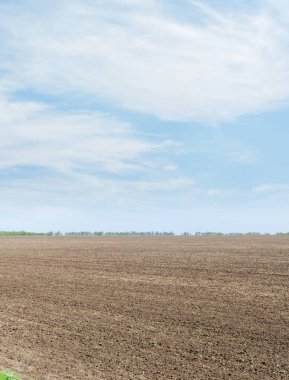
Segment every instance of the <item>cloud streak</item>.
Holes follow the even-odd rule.
[[[289,188],[289,184],[285,184],[267,183],[269,184],[264,184],[257,186],[253,188],[253,192],[258,193],[287,193],[288,195]]]
[[[52,0],[48,3],[30,1],[29,13],[20,5],[0,5],[2,31],[5,35],[5,48],[1,54],[2,68],[8,71],[6,81],[13,88],[32,88],[43,93],[80,93],[83,99],[89,99],[96,104],[100,101],[114,102],[119,107],[156,116],[161,119],[183,121],[195,120],[216,123],[233,119],[241,115],[282,107],[289,102],[289,58],[287,47],[289,32],[288,26],[280,21],[280,15],[269,11],[269,1],[259,10],[231,12],[227,14],[198,1],[185,2],[192,15],[192,20],[184,22],[170,12],[173,2],[155,1],[144,2],[118,1],[89,1],[65,0],[58,2]],[[278,2],[284,15],[285,3]],[[203,22],[196,23],[193,16]]]
[[[163,150],[172,149],[175,144],[171,141],[167,140],[153,142],[143,136],[140,136],[131,124],[100,112],[61,112],[44,105],[30,102],[9,102],[5,100],[0,103],[0,110],[5,108],[5,112],[1,113],[0,119],[1,137],[0,143],[1,155],[0,168],[3,169],[19,165],[37,165],[61,172],[68,173],[78,170],[86,170],[90,167],[112,173],[118,173],[129,171],[145,170],[145,155],[152,153],[158,154]]]

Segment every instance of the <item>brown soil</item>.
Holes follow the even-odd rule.
[[[19,370],[25,376],[36,380],[69,379],[97,379],[101,380],[156,379],[289,379],[289,237],[237,238],[170,238],[141,238],[137,237],[121,238],[25,237],[4,238],[0,240],[0,366]]]

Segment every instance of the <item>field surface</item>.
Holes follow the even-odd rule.
[[[124,237],[75,238],[71,237],[0,237],[0,368],[15,368],[29,379],[41,380],[72,379],[126,380],[131,379],[187,379],[289,379],[289,237],[232,238]]]

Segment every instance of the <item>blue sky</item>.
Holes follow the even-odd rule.
[[[0,207],[0,230],[22,229],[38,231],[59,230],[171,230],[176,232],[189,231],[250,231],[273,232],[289,230],[289,128],[289,4],[284,0],[245,1],[205,0],[60,0],[22,0],[17,2],[0,0]]]

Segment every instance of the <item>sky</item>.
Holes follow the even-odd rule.
[[[195,232],[200,231],[242,232],[253,231],[268,232],[289,231],[289,2],[283,0],[120,0],[0,0],[0,230],[61,231],[151,231]]]

